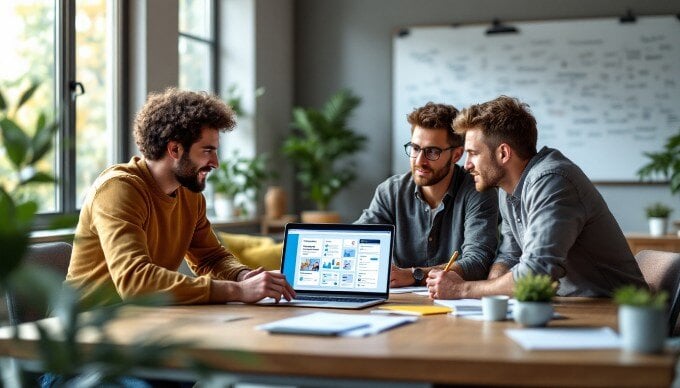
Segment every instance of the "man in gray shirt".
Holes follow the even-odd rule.
[[[486,278],[497,248],[498,199],[495,189],[482,193],[476,192],[471,175],[455,164],[463,155],[462,138],[453,132],[451,124],[458,112],[454,106],[430,103],[423,107],[415,109],[407,118],[411,128],[411,140],[405,146],[406,155],[410,158],[411,171],[405,174],[392,176],[378,186],[369,208],[365,209],[356,223],[385,223],[396,225],[395,251],[390,283],[391,287],[423,285],[429,271],[438,266],[443,268],[455,250],[461,254],[452,269],[464,279],[473,280]]]
[[[459,298],[476,298],[491,294],[512,294],[515,281],[530,273],[546,274],[559,281],[558,296],[610,296],[615,289],[628,284],[646,287],[643,277],[621,230],[600,194],[585,174],[574,164],[557,150],[545,147],[540,152],[536,151],[537,134],[536,121],[529,111],[528,106],[513,98],[502,96],[494,100],[464,109],[454,122],[455,132],[465,136],[466,168],[473,176],[478,192],[500,187],[500,205],[502,220],[502,241],[488,280],[471,282],[451,273],[432,270],[427,281],[431,297],[440,299]]]

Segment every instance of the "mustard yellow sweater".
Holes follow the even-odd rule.
[[[213,232],[210,224],[206,217],[206,208],[204,196],[180,186],[173,198],[163,193],[153,178],[144,160],[135,156],[129,163],[112,166],[103,172],[96,180],[87,195],[80,214],[66,283],[82,291],[82,298],[89,298],[96,288],[114,286],[118,294],[105,302],[112,303],[134,296],[156,292],[169,293],[177,304],[207,303],[210,299],[210,278],[235,280],[239,272],[247,267],[242,265],[221,244]],[[184,257],[197,277],[185,276],[177,271]]]

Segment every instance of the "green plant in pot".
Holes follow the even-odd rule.
[[[614,299],[619,306],[618,315],[619,332],[621,336],[623,348],[628,351],[647,353],[653,353],[660,352],[663,348],[665,338],[668,331],[666,314],[668,297],[668,293],[664,291],[655,293],[646,288],[638,288],[631,285],[615,290]]]
[[[553,313],[553,309],[551,302],[556,293],[558,283],[552,280],[550,276],[530,274],[523,277],[516,281],[514,289],[514,296],[517,302],[513,308],[513,319],[524,326],[544,326],[551,320]]]
[[[649,222],[650,234],[653,236],[660,236],[665,235],[667,231],[668,217],[672,213],[672,209],[664,204],[659,202],[655,202],[646,207],[645,210]]]
[[[247,203],[251,203],[258,198],[264,184],[273,174],[267,170],[266,165],[268,158],[267,154],[261,154],[251,158],[243,156],[236,149],[230,158],[222,160],[219,165],[209,176],[208,181],[212,183],[214,196],[214,209],[218,219],[230,219],[236,217],[249,215]]]
[[[294,163],[297,179],[303,187],[307,198],[314,202],[318,212],[327,212],[330,203],[336,195],[356,178],[355,168],[351,162],[347,163],[346,158],[364,148],[366,137],[356,133],[348,125],[348,121],[353,111],[360,103],[361,99],[347,90],[342,90],[331,97],[321,110],[297,107],[293,111],[292,132],[283,143],[282,152]],[[314,212],[303,212],[302,217],[304,222],[340,222],[340,216],[331,212],[329,218],[318,218],[319,214]]]
[[[640,180],[645,180],[662,178],[669,181],[670,190],[672,195],[680,194],[680,128],[677,132],[669,137],[664,145],[662,150],[657,152],[645,152],[644,155],[650,160],[638,170],[637,174]],[[680,220],[675,221],[678,235],[680,236]]]

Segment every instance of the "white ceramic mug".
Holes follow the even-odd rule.
[[[482,306],[482,311],[484,320],[489,321],[501,321],[506,319],[507,315],[508,307],[508,303],[509,297],[504,295],[493,295],[489,296],[485,296],[481,298]]]

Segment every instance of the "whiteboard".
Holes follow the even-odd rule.
[[[680,21],[674,16],[638,17],[635,23],[621,23],[615,18],[513,23],[520,33],[485,35],[488,25],[453,27],[415,27],[393,38],[393,75],[392,170],[394,174],[406,172],[410,166],[402,145],[410,140],[410,128],[405,118],[413,109],[430,101],[451,104],[461,109],[472,104],[484,102],[503,94],[518,98],[528,104],[538,123],[538,148],[546,145],[560,150],[583,169],[591,180],[602,182],[624,182],[637,181],[636,171],[648,161],[643,152],[660,150],[668,137],[680,128]]]

